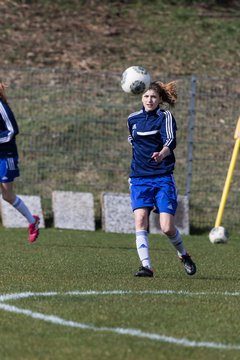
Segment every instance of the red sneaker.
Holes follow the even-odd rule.
[[[35,219],[35,223],[29,225],[28,229],[29,235],[28,239],[31,243],[37,240],[37,238],[39,235],[39,228],[40,218],[38,216],[34,215],[33,216]]]

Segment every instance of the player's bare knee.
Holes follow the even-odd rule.
[[[167,226],[163,226],[161,229],[163,233],[167,236],[172,236],[173,234],[172,229],[171,228]]]
[[[147,230],[148,226],[145,221],[137,221],[139,222],[135,222],[135,226],[137,230]]]
[[[9,203],[12,204],[13,203],[13,199],[12,196],[11,196],[8,194],[2,193],[2,196],[3,200],[4,200]]]

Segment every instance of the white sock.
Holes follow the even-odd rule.
[[[35,220],[33,216],[26,205],[25,204],[20,198],[16,196],[16,198],[13,204],[12,205],[28,220],[29,224],[35,223]]]
[[[183,241],[180,234],[178,230],[176,230],[176,234],[173,236],[168,236],[168,237],[172,244],[176,249],[178,253],[178,256],[185,255],[187,253],[184,247]]]
[[[136,231],[136,245],[139,258],[143,266],[148,268],[151,269],[151,266],[149,254],[148,236],[148,232],[145,230],[139,230],[141,231]]]

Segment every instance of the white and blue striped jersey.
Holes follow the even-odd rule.
[[[11,109],[8,104],[0,99],[0,158],[16,157],[18,154],[15,138],[16,136],[19,132],[18,126],[14,115]]]
[[[172,174],[175,166],[175,158],[173,150],[176,148],[176,122],[170,111],[162,110],[158,107],[153,111],[145,112],[144,106],[140,111],[130,114],[128,118],[129,137],[129,141],[132,145],[132,160],[131,164],[130,177],[136,177],[155,176]],[[151,157],[154,152],[158,152],[162,150],[163,146],[167,146],[171,151],[170,155],[165,158],[159,163],[154,160]]]

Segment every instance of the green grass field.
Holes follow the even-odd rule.
[[[28,244],[26,230],[0,229],[1,260],[0,293],[0,310],[1,314],[0,329],[1,339],[0,360],[21,359],[27,360],[44,359],[64,360],[71,359],[94,359],[161,360],[165,359],[218,360],[223,359],[236,360],[240,358],[239,319],[240,275],[239,262],[240,242],[234,235],[226,245],[212,245],[209,241],[207,235],[184,237],[185,244],[198,266],[198,273],[194,277],[186,276],[173,248],[165,237],[154,235],[150,236],[152,262],[156,276],[152,279],[133,278],[133,274],[139,265],[135,245],[134,235],[104,233],[103,231],[91,232],[50,229],[42,229],[39,240],[34,244]]]

